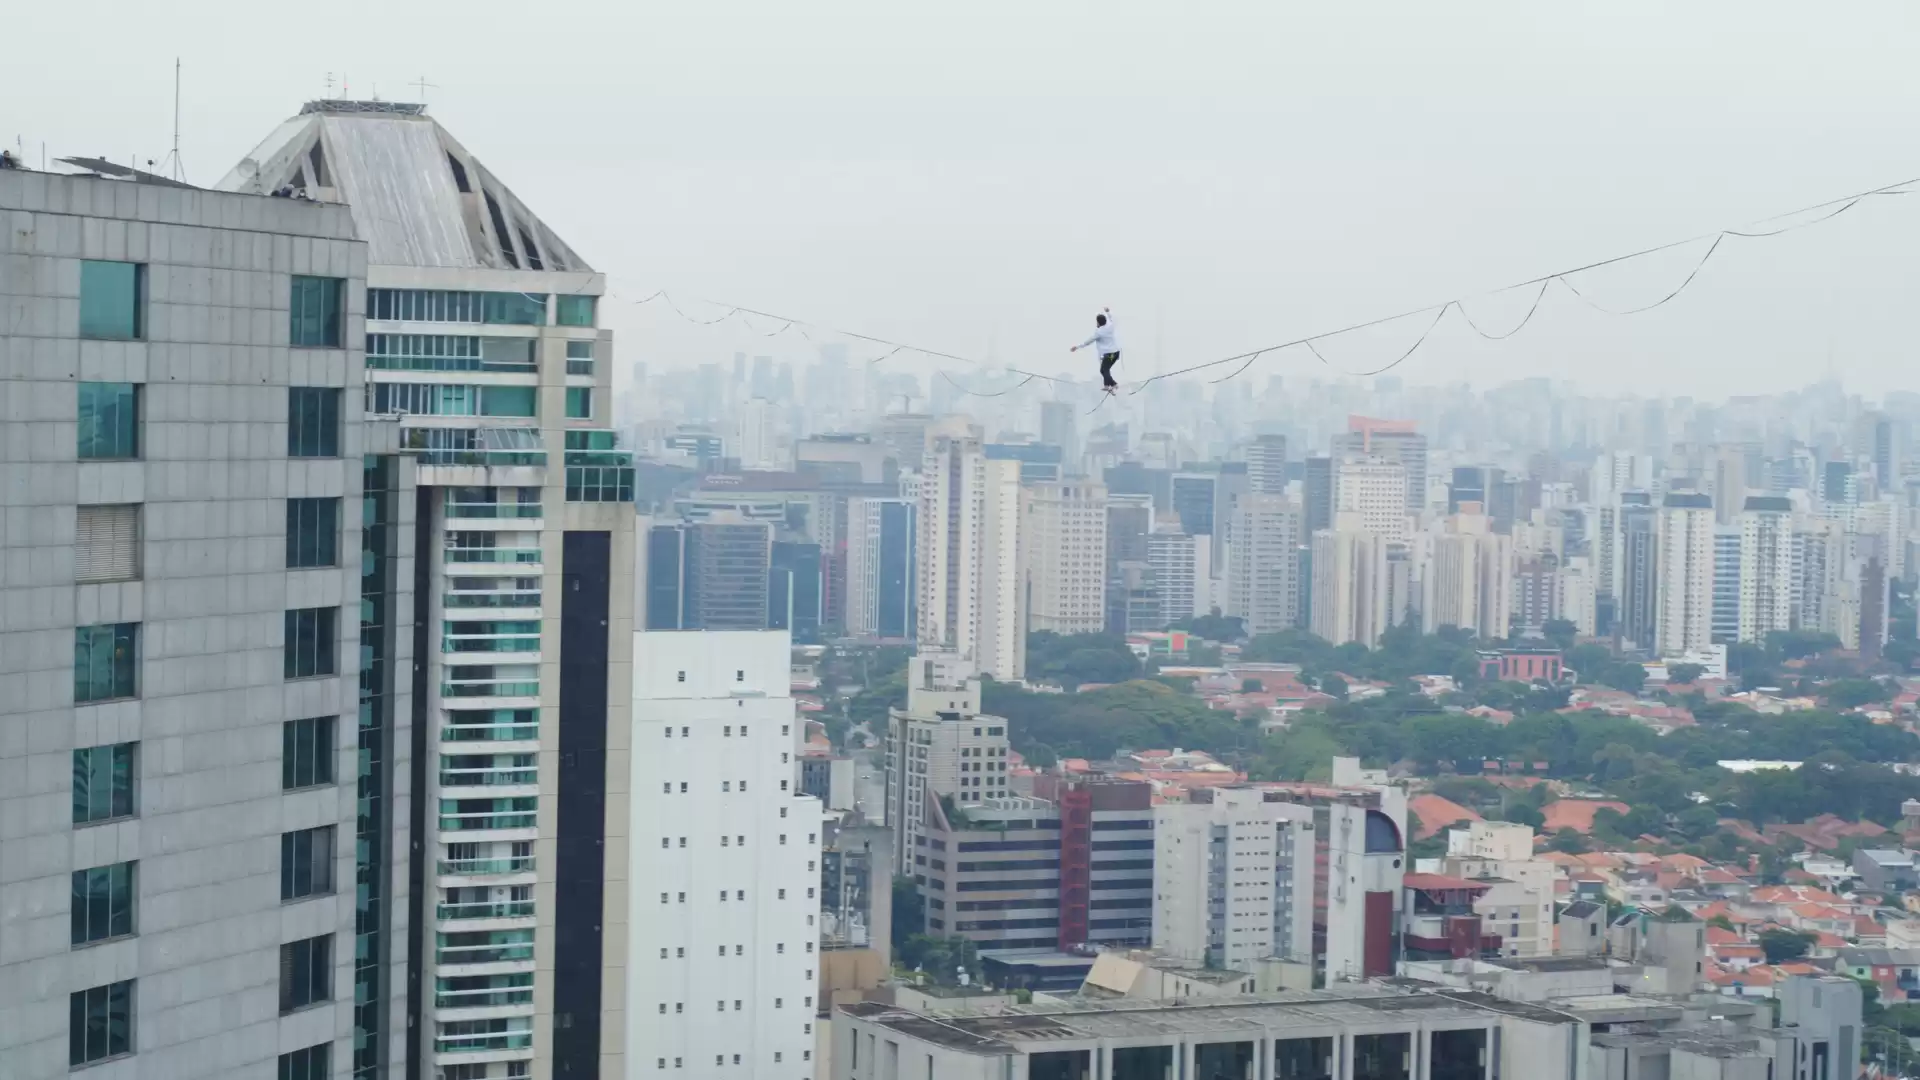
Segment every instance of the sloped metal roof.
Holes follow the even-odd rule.
[[[288,187],[321,201],[347,203],[374,265],[449,268],[588,271],[592,269],[504,185],[417,104],[317,100],[278,127],[219,182],[217,190],[267,195]]]

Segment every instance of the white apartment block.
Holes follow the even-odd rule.
[[[1358,528],[1395,541],[1403,541],[1408,533],[1409,496],[1406,466],[1399,461],[1370,456],[1349,456],[1338,461],[1335,466],[1334,515],[1348,513],[1358,515]]]
[[[1386,628],[1388,619],[1387,542],[1383,537],[1360,528],[1360,514],[1348,511],[1335,513],[1336,528],[1315,533],[1312,542],[1312,577],[1311,632],[1334,645],[1357,642],[1373,648]]]
[[[1027,628],[1031,631],[1051,631],[1061,634],[1097,633],[1105,629],[1107,520],[1106,487],[1101,484],[1077,479],[1028,485],[1020,490],[1022,549],[1027,587]]]
[[[1475,912],[1481,916],[1485,932],[1501,936],[1507,956],[1530,957],[1554,955],[1555,896],[1554,884],[1559,874],[1554,864],[1534,857],[1533,830],[1525,825],[1501,822],[1473,822],[1468,828],[1451,830],[1447,835],[1448,852],[1442,863],[1444,874],[1468,879],[1497,878],[1501,880],[1475,900]]]
[[[1655,640],[1657,651],[1664,656],[1703,650],[1711,643],[1715,520],[1710,496],[1696,493],[1678,492],[1667,495],[1656,520],[1658,569]]]
[[[919,486],[920,510],[917,523],[918,643],[964,655],[978,671],[1008,682],[1024,678],[1026,606],[1022,557],[1020,462],[988,459],[978,438],[931,433]]]
[[[1794,514],[1789,498],[1757,496],[1747,498],[1740,520],[1739,624],[1738,641],[1763,643],[1768,633],[1792,628],[1794,580]]]
[[[1470,629],[1483,638],[1504,638],[1509,634],[1515,573],[1511,538],[1491,531],[1489,519],[1481,513],[1461,513],[1450,516],[1443,524],[1444,531],[1433,539],[1433,551],[1423,583],[1423,632],[1432,633],[1444,625]]]
[[[776,471],[790,469],[793,465],[792,445],[784,430],[779,407],[765,398],[756,396],[742,405],[735,419],[733,437],[728,443],[729,455],[738,459],[740,469]]]
[[[1286,629],[1295,625],[1297,582],[1299,574],[1298,547],[1302,540],[1302,515],[1298,504],[1281,495],[1251,493],[1243,497],[1234,518],[1228,550],[1227,599],[1224,614],[1241,617],[1249,636]]]
[[[367,250],[365,322],[353,311],[351,346],[365,346],[365,397],[353,410],[400,419],[402,446],[418,460],[418,565],[425,616],[415,633],[425,691],[413,745],[426,812],[415,847],[425,893],[415,898],[426,936],[411,1017],[423,1072],[463,1080],[592,1073],[624,1067],[625,870],[603,852],[629,825],[617,798],[628,727],[635,524],[630,456],[616,449],[610,426],[612,339],[597,317],[606,282],[419,104],[319,100],[284,123],[222,179],[221,188],[260,195],[290,187],[322,203],[344,203]]]
[[[1305,964],[1312,960],[1315,865],[1314,807],[1278,800],[1278,794],[1251,788],[1196,789],[1191,803],[1168,803],[1154,808],[1155,870],[1153,945],[1162,953],[1211,968],[1247,971],[1258,961],[1275,957]]]
[[[923,653],[910,661],[907,708],[890,711],[886,740],[886,819],[894,830],[896,864],[902,873],[913,873],[916,839],[926,831],[928,799],[947,796],[963,807],[1011,795],[1008,764],[1009,743],[1005,719],[980,713],[981,683],[951,657]]]
[[[412,463],[398,455],[394,425],[362,422],[362,345],[367,253],[345,208],[146,182],[3,169],[0,185],[0,571],[0,1074],[11,1080],[87,1077],[174,1080],[399,1076],[406,1064],[408,879],[414,597]]]
[[[1148,563],[1153,573],[1154,587],[1160,598],[1163,618],[1169,622],[1207,614],[1211,609],[1211,538],[1173,531],[1151,533],[1147,538]]]
[[[823,812],[819,799],[799,794],[796,755],[803,739],[790,690],[790,637],[785,631],[665,631],[632,634],[632,728],[628,814],[624,992],[626,1067],[593,1075],[812,1080],[815,1037]]]

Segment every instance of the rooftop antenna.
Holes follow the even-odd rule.
[[[181,59],[176,57],[174,97],[174,115],[172,147],[163,164],[171,164],[171,179],[184,182],[184,166],[180,152]]]
[[[325,78],[326,95],[329,99],[333,98],[335,81],[333,73],[328,71]]]
[[[409,84],[415,87],[419,92],[418,102],[424,105],[427,101],[427,90],[431,88],[439,88],[437,84],[433,84],[427,81],[426,76],[422,75],[416,82]]]

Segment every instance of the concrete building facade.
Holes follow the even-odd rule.
[[[1298,548],[1303,539],[1299,506],[1283,495],[1257,494],[1246,495],[1236,516],[1228,550],[1227,601],[1223,613],[1241,617],[1248,635],[1279,631],[1294,626],[1297,613]]]
[[[0,587],[0,1073],[21,1080],[87,1075],[168,1079],[261,1077],[318,1063],[330,1077],[387,1075],[407,1063],[413,731],[414,528],[413,463],[399,455],[395,425],[366,422],[362,408],[366,251],[345,208],[143,182],[0,169],[0,456],[0,534],[9,557]]]
[[[365,349],[365,412],[399,418],[401,445],[418,460],[417,559],[424,616],[414,626],[423,722],[413,726],[417,792],[435,812],[419,815],[413,854],[421,930],[410,1054],[424,1067],[478,1079],[618,1070],[624,1066],[625,877],[604,850],[623,841],[630,823],[613,793],[623,784],[636,549],[632,462],[611,431],[612,332],[599,326],[605,281],[492,171],[415,103],[316,100],[277,128],[222,179],[220,188],[259,196],[291,187],[322,203],[344,203],[367,250],[366,312],[347,329]]]
[[[930,434],[921,480],[917,526],[918,642],[930,648],[941,648],[967,657],[978,671],[1010,682],[1024,677],[1026,608],[1023,567],[1020,461],[988,458],[977,438]]]
[[[890,711],[886,735],[886,821],[894,829],[895,863],[901,873],[924,877],[924,838],[929,802],[945,795],[964,807],[1010,794],[1006,721],[980,713],[981,684],[961,657],[923,653],[910,660],[907,707]]]
[[[625,841],[632,887],[626,898],[625,1024],[631,1076],[671,1070],[712,1077],[785,1078],[812,1076],[818,955],[823,816],[820,800],[797,791],[798,721],[789,692],[791,643],[782,631],[753,632],[645,632],[632,635],[633,691],[630,787],[621,797],[632,823]]]
[[[1793,511],[1790,499],[1776,496],[1754,496],[1747,498],[1740,522],[1740,600],[1738,641],[1763,643],[1768,633],[1792,629],[1794,580],[1794,544]]]
[[[1099,632],[1105,628],[1107,520],[1106,490],[1103,484],[1080,480],[1028,484],[1020,491],[1022,547],[1028,631],[1049,630],[1062,635]]]
[[[1656,519],[1657,573],[1656,615],[1654,644],[1661,656],[1704,650],[1712,641],[1712,608],[1715,558],[1713,506],[1710,496],[1689,492],[1667,494]]]
[[[1190,803],[1170,803],[1154,808],[1154,877],[1153,944],[1158,952],[1209,968],[1250,971],[1255,962],[1272,958],[1310,965],[1313,956],[1314,808],[1259,789],[1204,788],[1192,791]]]

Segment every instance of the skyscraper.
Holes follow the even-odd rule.
[[[1295,625],[1297,602],[1295,581],[1298,570],[1297,548],[1301,542],[1299,507],[1282,495],[1248,494],[1237,516],[1229,552],[1228,591],[1225,614],[1240,617],[1248,635],[1281,631]]]
[[[1105,486],[1093,481],[1075,480],[1027,485],[1020,492],[1027,617],[1026,629],[1033,631],[1048,630],[1061,634],[1098,633],[1105,627],[1105,571],[1107,511]]]
[[[1179,517],[1182,529],[1190,535],[1212,537],[1216,528],[1217,488],[1218,474],[1206,472],[1176,472],[1170,478],[1170,495],[1173,512]]]
[[[1626,646],[1641,650],[1653,650],[1656,641],[1659,591],[1658,513],[1646,492],[1628,492],[1621,495],[1618,614],[1616,633]]]
[[[847,579],[848,583],[846,630],[850,636],[894,640],[911,640],[916,630],[916,534],[917,500],[857,497],[848,501]]]
[[[1713,643],[1727,643],[1738,640],[1743,619],[1742,602],[1743,585],[1742,576],[1742,527],[1721,525],[1715,527],[1713,535],[1713,570],[1711,632]]]
[[[1245,449],[1250,492],[1263,494],[1284,494],[1286,490],[1286,438],[1281,434],[1264,434],[1256,437]]]
[[[616,1075],[637,1075],[665,1069],[659,1062],[681,1060],[690,1073],[760,1077],[810,1075],[818,963],[822,803],[797,793],[793,757],[802,742],[789,692],[791,642],[783,631],[752,632],[650,632],[633,635],[632,752],[617,756],[629,768],[630,818],[612,841],[625,844],[624,936],[624,1044],[635,1066]]]
[[[1356,527],[1393,541],[1403,541],[1408,533],[1408,509],[1405,499],[1407,480],[1405,467],[1399,462],[1377,457],[1349,456],[1338,461],[1335,467],[1334,514],[1336,522],[1341,514],[1357,514]]]
[[[100,1076],[272,1075],[298,1065],[331,1076],[398,1075],[407,1062],[410,804],[403,763],[422,723],[413,678],[416,552],[439,549],[439,537],[416,545],[414,461],[398,454],[398,425],[366,418],[362,406],[367,250],[346,207],[75,176],[0,170],[0,275],[11,315],[0,331],[0,427],[25,438],[0,440],[0,526],[11,570],[0,588],[0,925],[0,1074],[42,1080],[102,1062]]]
[[[261,195],[291,184],[323,202],[343,202],[367,251],[365,316],[348,307],[341,329],[356,344],[365,330],[368,412],[398,414],[404,446],[417,452],[420,498],[414,511],[427,609],[441,616],[416,636],[421,687],[438,690],[417,700],[411,759],[422,765],[412,794],[435,812],[420,815],[409,874],[422,891],[409,897],[421,946],[407,1024],[382,1037],[419,1040],[407,1053],[421,1064],[504,1078],[517,1070],[582,1075],[623,1068],[618,1031],[602,1031],[603,1002],[617,1000],[626,958],[601,838],[628,825],[609,791],[606,747],[628,727],[626,636],[632,628],[634,546],[633,465],[609,427],[613,335],[597,319],[605,281],[463,145],[414,104],[319,100],[282,125],[222,180],[221,188]],[[308,245],[290,245],[289,270],[329,273]]]
[[[1041,441],[1059,448],[1068,475],[1082,475],[1076,430],[1077,423],[1075,407],[1070,401],[1047,401],[1041,403],[1040,410]]]
[[[1335,527],[1313,534],[1311,560],[1312,588],[1310,628],[1315,635],[1335,645],[1354,641],[1373,648],[1388,625],[1387,608],[1387,539],[1363,528],[1357,512],[1336,513]]]
[[[1169,623],[1195,616],[1207,614],[1209,537],[1192,535],[1177,531],[1154,532],[1147,537],[1147,559],[1164,620]]]
[[[1024,676],[1026,611],[1020,513],[1020,462],[987,458],[978,440],[948,435],[931,436],[921,480],[918,522],[918,640],[923,648],[940,648],[965,656],[978,672],[1016,681]]]
[[[1325,455],[1311,455],[1306,459],[1303,486],[1304,510],[1304,528],[1309,535],[1332,526],[1335,485],[1335,459]]]
[[[1477,504],[1465,503],[1461,512],[1445,520],[1442,533],[1434,538],[1433,554],[1424,584],[1423,631],[1431,634],[1446,625],[1468,630],[1487,640],[1508,637],[1514,580],[1514,563],[1511,537],[1491,531],[1489,520]]]
[[[1200,788],[1191,793],[1191,801],[1154,807],[1154,865],[1153,944],[1158,951],[1207,968],[1248,971],[1258,962],[1273,957],[1309,964],[1313,957],[1315,854],[1314,807],[1290,800],[1287,793],[1246,788]]]
[[[1763,643],[1768,633],[1793,628],[1794,545],[1793,512],[1790,499],[1774,496],[1753,496],[1746,499],[1740,526],[1739,613],[1738,641]]]
[[[1712,643],[1712,610],[1715,550],[1712,500],[1709,495],[1693,492],[1675,492],[1667,495],[1657,517],[1658,578],[1654,646],[1663,657],[1705,650]]]
[[[1428,451],[1426,437],[1416,431],[1411,421],[1383,420],[1351,415],[1348,432],[1334,439],[1335,458],[1348,455],[1378,458],[1399,463],[1403,469],[1405,510],[1416,515],[1425,510]]]

